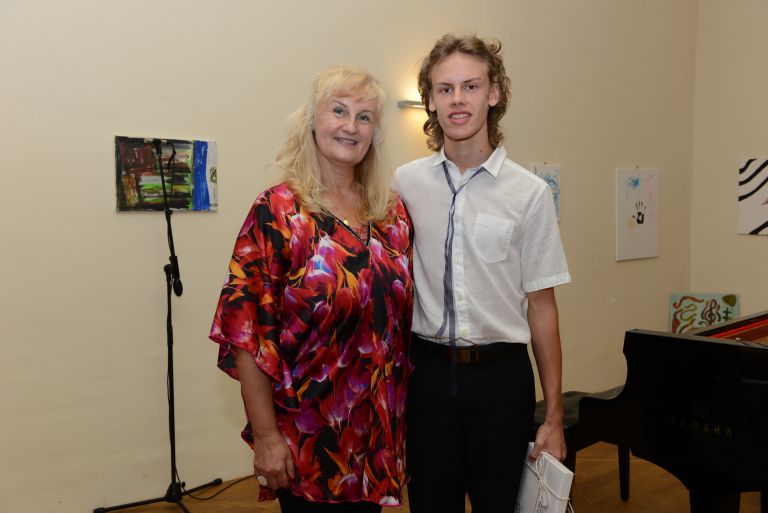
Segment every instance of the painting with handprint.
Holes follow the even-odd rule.
[[[656,257],[659,257],[659,171],[655,169],[617,169],[616,182],[616,261]]]
[[[739,318],[739,300],[738,295],[730,293],[704,293],[682,292],[670,294],[670,331],[674,333],[686,333],[695,329],[715,325]]]

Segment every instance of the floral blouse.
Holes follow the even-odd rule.
[[[368,242],[331,216],[306,213],[285,183],[262,192],[254,203],[237,238],[227,280],[221,294],[209,338],[220,344],[218,366],[231,377],[238,378],[234,355],[235,346],[251,353],[260,369],[273,380],[273,396],[278,425],[292,452],[297,472],[290,491],[309,500],[323,502],[368,501],[384,505],[400,505],[405,477],[404,455],[406,386],[410,368],[407,352],[413,297],[411,273],[412,225],[400,201],[386,220],[370,225]],[[249,423],[242,432],[243,439],[252,446],[253,434]],[[275,498],[272,490],[262,486],[259,500]]]

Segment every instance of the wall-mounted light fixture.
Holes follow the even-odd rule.
[[[399,100],[396,105],[400,108],[412,108],[423,109],[424,107],[423,103],[419,100]]]

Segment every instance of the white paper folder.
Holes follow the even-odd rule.
[[[536,461],[532,462],[526,457],[514,513],[565,513],[569,506],[569,498],[570,490],[573,479],[573,472],[548,453],[542,452]],[[529,443],[528,454],[533,450],[533,443]]]

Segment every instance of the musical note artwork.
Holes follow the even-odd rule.
[[[115,136],[115,147],[117,206],[117,211],[164,211],[163,182],[170,207],[175,210],[212,211],[217,210],[217,166],[216,143],[211,141],[168,139],[161,140],[146,138]],[[164,181],[162,180],[157,156],[159,148]]]
[[[670,294],[670,331],[674,333],[685,333],[694,329],[722,323],[739,318],[739,296],[731,293],[703,293],[683,292]]]
[[[752,235],[768,235],[768,159],[760,159],[750,158],[741,163],[738,174],[738,201],[739,208],[738,233]]]
[[[616,169],[616,261],[654,257],[659,257],[659,206],[660,178],[658,169]]]

